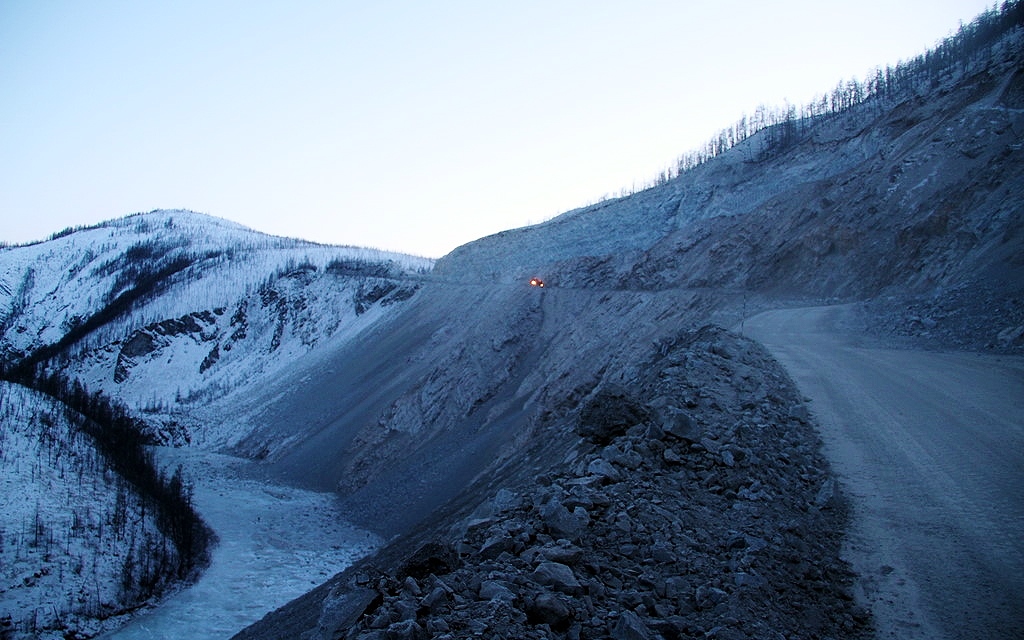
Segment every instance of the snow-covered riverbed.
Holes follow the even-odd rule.
[[[196,584],[175,594],[150,611],[138,615],[123,628],[100,637],[121,640],[188,638],[195,640],[228,638],[274,609],[318,585],[376,547],[382,541],[375,535],[347,524],[333,496],[260,481],[250,471],[254,464],[237,458],[188,449],[160,449],[159,460],[173,470],[178,464],[194,487],[194,499],[199,512],[220,538],[212,554],[212,563]]]

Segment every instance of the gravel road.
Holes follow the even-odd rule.
[[[764,343],[788,370],[806,396],[819,423],[826,451],[854,505],[854,523],[845,553],[860,577],[861,594],[876,616],[877,637],[909,639],[1024,638],[1024,456],[1024,358],[977,354],[882,348],[867,342],[848,329],[849,307],[818,307],[767,311],[744,322],[743,333]]]

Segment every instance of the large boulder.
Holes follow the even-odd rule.
[[[582,591],[582,587],[569,566],[556,562],[546,561],[540,563],[532,574],[533,579],[539,584],[551,587],[557,591],[571,595],[579,595]]]
[[[615,640],[650,640],[652,637],[652,633],[637,614],[630,610],[626,610],[621,612],[620,616],[611,631],[611,637]]]
[[[541,517],[548,531],[557,537],[572,540],[578,539],[590,522],[589,516],[585,509],[579,506],[570,512],[557,497],[551,499],[541,510]]]
[[[693,420],[687,411],[682,408],[669,396],[660,396],[650,403],[650,410],[652,414],[652,423],[658,426],[665,435],[691,443],[701,441],[702,431],[698,424]]]
[[[647,422],[650,417],[650,411],[632,396],[629,391],[619,385],[606,385],[597,391],[584,403],[579,416],[576,433],[598,444],[607,444],[616,437],[625,433],[630,427]]]

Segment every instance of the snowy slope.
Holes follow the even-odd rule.
[[[323,246],[297,240],[267,236],[209,216],[184,211],[158,212],[133,216],[67,234],[39,244],[5,249],[0,255],[0,301],[3,305],[1,349],[11,361],[63,340],[62,368],[94,391],[101,391],[151,415],[159,439],[180,444],[192,440],[188,409],[258,382],[326,341],[354,336],[416,293],[420,279],[433,266],[430,260],[366,249]]]
[[[218,307],[150,324],[94,349],[78,351],[69,368],[92,389],[101,390],[134,406],[163,421],[189,425],[190,410],[231,394],[259,393],[260,385],[290,363],[322,345],[347,340],[378,321],[418,290],[418,282],[333,273],[331,269],[317,270],[308,267],[288,272],[270,281],[226,307]],[[191,435],[203,439],[198,430],[190,430]]]
[[[159,561],[156,555],[177,553],[155,525],[152,508],[148,512],[132,487],[110,469],[89,438],[67,419],[64,408],[48,397],[16,385],[0,382],[0,514],[0,635],[6,638],[64,638],[65,627],[93,634],[102,628],[99,621],[137,606],[149,596],[139,583],[150,579]]]
[[[257,233],[234,223],[188,211],[159,211],[131,216],[68,233],[44,242],[0,249],[0,325],[3,329],[2,345],[5,350],[22,353],[58,341],[71,328],[89,318],[138,284],[141,276],[166,268],[173,271],[160,284],[160,295],[134,303],[130,317],[121,318],[89,341],[94,343],[112,335],[118,336],[147,324],[202,310],[228,306],[274,274],[308,264],[321,269],[333,261],[358,261],[389,264],[401,274],[430,270],[431,260],[366,249],[328,246]]]

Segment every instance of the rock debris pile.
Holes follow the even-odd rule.
[[[711,326],[664,341],[644,375],[625,386],[603,385],[584,402],[573,426],[579,441],[565,462],[526,487],[500,490],[449,532],[422,546],[395,571],[376,572],[362,566],[353,579],[363,595],[364,611],[343,635],[351,639],[486,638],[611,638],[618,640],[693,638],[744,639],[867,637],[871,620],[851,595],[852,573],[838,555],[846,514],[804,407],[788,378],[758,345]]]
[[[1016,291],[1005,289],[1000,290],[978,283],[968,283],[924,297],[896,297],[874,300],[862,305],[862,313],[866,327],[871,334],[916,340],[934,348],[1015,354],[1024,353],[1024,292],[1018,286]]]

